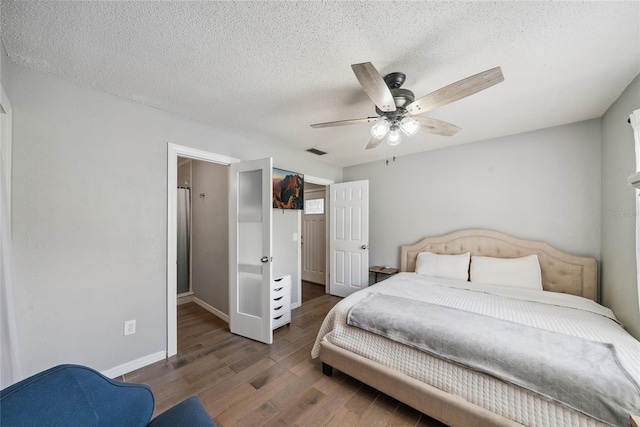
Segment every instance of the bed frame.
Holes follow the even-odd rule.
[[[594,258],[580,257],[563,252],[543,242],[525,240],[494,231],[478,229],[470,229],[455,232],[441,236],[427,237],[412,245],[401,246],[401,272],[415,271],[417,255],[421,252],[427,251],[442,254],[458,254],[468,252],[475,255],[509,258],[519,257],[537,254],[542,272],[543,290],[573,294],[597,301],[599,295],[597,283],[597,264]],[[457,396],[446,392],[327,342],[323,340],[321,344],[320,355],[324,373],[330,376],[334,368],[373,387],[386,394],[452,427],[463,426],[522,426],[520,424],[484,409]]]

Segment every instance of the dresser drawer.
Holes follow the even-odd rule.
[[[270,299],[271,309],[270,313],[272,329],[276,329],[291,322],[291,275],[273,279],[271,282],[271,294]]]
[[[271,307],[277,307],[283,305],[289,306],[290,304],[290,294],[285,294],[287,295],[280,295],[275,297],[271,299]]]
[[[291,312],[292,311],[288,310],[276,316],[277,317],[272,317],[272,329],[275,329],[290,323],[291,321]]]
[[[284,276],[284,277],[273,279],[271,282],[271,300],[280,296],[287,295],[291,293],[291,276]]]
[[[271,304],[271,319],[275,318],[286,312],[290,312],[290,296],[283,296],[281,300],[273,300]]]

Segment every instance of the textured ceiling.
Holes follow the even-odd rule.
[[[428,150],[600,117],[640,70],[640,2],[170,2],[17,2],[1,1],[2,41],[11,60],[16,63],[264,142],[286,146],[302,153],[311,146],[330,153],[318,159],[345,166]],[[461,132],[449,138],[421,132],[401,143],[395,150],[383,145],[373,150],[363,150],[370,138],[368,124],[312,130],[309,124],[375,115],[373,104],[361,89],[349,65],[370,60],[382,74],[400,70],[408,76],[405,85],[419,97],[448,84],[493,67],[501,66],[506,81],[482,92],[425,114],[461,126]]]

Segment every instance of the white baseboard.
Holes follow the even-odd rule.
[[[162,360],[166,358],[166,350],[163,350],[156,353],[145,356],[125,363],[102,372],[101,373],[109,378],[115,378]],[[178,300],[182,300],[183,299],[187,301],[180,301],[178,304],[184,303],[192,301],[219,318],[228,323],[229,321],[229,316],[193,295],[186,295]]]
[[[194,302],[206,310],[228,323],[229,323],[229,316],[195,296],[193,296],[193,302]]]
[[[115,378],[136,370],[149,365],[166,358],[166,350],[163,350],[156,353],[152,354],[127,362],[123,364],[107,370],[100,372],[109,378]]]
[[[194,295],[193,297],[193,293],[188,293],[190,294],[183,294],[177,297],[177,305],[185,304],[193,301]]]

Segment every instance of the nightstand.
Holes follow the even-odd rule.
[[[388,276],[390,276],[398,273],[399,270],[396,268],[386,268],[382,266],[373,266],[369,268],[369,272],[375,274],[374,284],[378,282],[378,274],[382,274]]]

